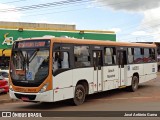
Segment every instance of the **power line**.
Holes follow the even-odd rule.
[[[152,34],[140,35],[142,36],[128,34],[122,34],[117,36],[121,37],[122,40],[137,39],[140,38],[152,38],[156,35],[159,35],[159,33],[150,33]]]
[[[15,3],[24,1],[28,1],[26,0],[15,0],[17,1],[5,2],[0,4],[2,4]]]
[[[159,22],[158,24],[149,26],[148,27],[144,27],[137,29],[140,30],[145,30],[143,31],[152,30],[148,28],[152,28],[159,27],[160,26]],[[124,34],[120,34],[123,35],[128,35],[126,33]],[[130,27],[130,29],[131,29],[131,28]]]
[[[42,4],[34,5],[19,7],[7,9],[1,9],[0,12],[4,12],[17,11],[23,11],[28,10],[39,9],[48,7],[59,6],[70,4],[81,2],[85,1],[83,0],[67,0],[65,1],[55,2]]]
[[[49,3],[45,3],[47,4],[42,4],[27,6],[15,8],[17,9],[15,10],[20,9],[18,10],[23,9],[27,9],[28,7],[32,7],[29,9],[34,9],[35,8],[36,9],[40,7],[43,8],[48,6],[49,4],[49,6],[52,5],[53,5],[53,4]],[[66,3],[70,2],[74,2],[73,1],[76,3],[81,2],[79,1],[83,2],[87,2],[89,1],[77,0],[70,0],[66,1],[55,2],[54,1],[54,5],[56,4],[63,5],[64,3],[62,2],[68,2]],[[123,4],[121,3],[125,4],[123,3],[128,3],[129,1],[125,2],[122,2],[109,4],[107,5],[112,5]],[[52,13],[47,13],[41,14],[43,13],[39,14],[36,14],[33,16],[37,15],[35,16],[40,15],[53,14],[53,11]],[[54,12],[55,13],[66,12],[71,11],[73,10],[70,10],[66,11]],[[18,0],[16,1],[12,1],[12,3],[14,2],[23,1],[27,1],[25,0]],[[77,9],[75,10],[79,10],[81,9]],[[92,1],[96,2],[94,0]],[[33,15],[28,15],[31,16]],[[57,7],[56,5],[55,7]],[[8,10],[10,10],[9,8]],[[133,26],[132,24],[131,26]]]
[[[81,9],[67,10],[60,11],[52,12],[44,13],[36,14],[26,15],[29,16],[37,16],[51,14],[59,13],[66,12],[71,12],[74,11],[72,12],[79,10],[91,9],[89,8],[83,8],[85,9]],[[128,3],[129,1],[128,2],[124,2],[116,3],[108,4],[111,5],[116,5],[124,3]],[[96,6],[98,7],[102,7],[107,5],[100,5],[102,6]],[[86,2],[88,2],[87,0]],[[95,2],[95,1],[94,0],[94,2]],[[57,6],[56,5],[56,7],[57,7]],[[61,9],[61,8],[60,7],[60,9]],[[32,13],[33,13],[33,12],[32,11]],[[126,24],[125,23],[125,25],[126,25]]]
[[[78,10],[82,10],[89,9],[89,8],[80,9],[82,8],[78,9],[73,9],[60,11],[55,11],[57,12],[53,11],[55,12],[50,12],[37,14],[26,15],[27,17],[30,16],[39,16],[44,15],[53,14],[65,12],[74,12]],[[82,3],[81,5],[83,5]],[[87,2],[87,1],[86,0],[86,2]],[[79,7],[79,4],[78,5]],[[61,8],[60,7],[60,9],[61,9]],[[57,9],[56,8],[56,10],[57,10]]]
[[[77,2],[77,3],[80,2],[86,2],[83,0],[68,0],[64,1],[56,2],[41,4],[35,5],[25,6],[13,8],[5,9],[1,9],[0,12],[8,12],[16,10],[17,12],[18,10],[22,11],[36,9],[42,9],[40,8],[50,7],[54,6],[61,5],[69,4]],[[130,1],[125,2],[127,1],[123,2],[120,2],[108,4],[108,6],[111,5],[111,6],[114,5],[122,4],[130,2],[132,2]],[[89,0],[92,1],[96,1],[94,0]],[[138,2],[136,1],[132,1],[133,2]],[[102,5],[105,6],[107,5]]]
[[[53,4],[48,3],[44,4],[33,5],[29,6],[17,7],[16,9],[16,11],[18,7],[18,11],[19,10],[23,11],[28,10],[35,10],[33,9],[38,10],[42,8],[53,7],[53,6],[56,7],[60,6],[73,4],[80,3],[88,2],[89,0],[88,1],[80,0],[66,0],[68,1],[63,2],[65,1],[55,2],[51,3]],[[51,14],[63,12],[74,11],[76,10],[69,10],[67,11],[62,11],[56,12],[52,13],[54,12],[48,13],[46,13],[42,14],[44,13],[33,15],[27,15],[30,16],[35,16],[42,15]],[[118,3],[107,4],[109,5],[107,6],[112,5],[117,5],[127,3],[129,2],[120,2]],[[149,26],[152,28],[152,27],[156,27],[157,25],[153,26]],[[101,6],[97,6],[100,7],[105,6],[107,5],[103,5]],[[5,10],[12,10],[10,9],[2,9]],[[127,34],[121,34],[124,35],[129,35]],[[82,10],[80,9],[75,9],[78,10]],[[21,0],[17,0],[17,2],[19,1]],[[24,1],[26,0],[22,0],[20,1]],[[146,28],[143,29],[148,30]],[[87,8],[86,8],[84,9],[89,9]],[[133,23],[132,27],[134,25]],[[128,28],[133,28],[131,27],[130,27]],[[16,2],[15,0],[14,2]],[[151,20],[150,22],[152,22]]]
[[[92,1],[93,0],[84,0],[86,1],[76,2],[71,4],[67,4],[67,6],[63,6],[63,8],[69,8],[67,7],[72,8],[78,6],[78,7],[82,5],[86,5],[85,4]],[[41,8],[44,9],[46,10],[44,11],[48,10],[52,10],[53,11],[54,9],[59,10],[57,9],[62,9],[62,7],[60,6],[55,6],[51,8]],[[34,11],[35,13],[40,11],[38,10],[40,9],[34,9],[39,11]],[[32,13],[28,11],[29,12],[24,12],[27,13]],[[70,6],[73,5],[72,7]],[[33,9],[32,12],[33,14]],[[73,10],[74,10],[74,9],[73,8]],[[52,13],[53,13],[54,12],[52,12]]]
[[[68,11],[64,10],[66,11],[60,11],[56,12],[52,13],[54,12],[46,13],[37,14],[31,15],[27,15],[30,16],[35,16],[42,15],[51,14],[64,12],[73,11],[80,10],[82,9],[77,9],[75,10],[66,10]],[[122,4],[122,1],[121,3],[116,3],[110,5],[113,5]],[[85,2],[89,2],[87,1],[85,1]],[[125,1],[124,3],[126,3]],[[101,5],[101,7],[102,7],[102,6]],[[86,8],[85,7],[85,9],[86,9]],[[83,10],[84,10],[84,9],[83,8]],[[151,22],[151,21],[150,20],[150,22]],[[131,28],[131,27],[130,26],[130,28]],[[84,2],[84,1],[83,1],[83,2]]]
[[[42,13],[38,14],[28,15],[26,16],[35,16],[42,15],[51,14],[64,12],[73,11],[80,10],[91,9],[89,8],[85,8],[81,9],[77,9],[67,10],[55,12]],[[128,3],[126,2],[122,2],[118,3],[113,3],[108,5],[116,5],[124,3]],[[86,2],[93,1],[91,0],[86,0],[88,1],[83,1],[83,3]],[[96,6],[98,7],[102,7],[107,5],[100,5],[102,6]],[[96,1],[94,0],[93,0],[94,2]],[[57,7],[59,6],[54,6]],[[76,3],[77,3],[77,2],[76,1]],[[61,9],[61,8],[60,7],[60,9]]]

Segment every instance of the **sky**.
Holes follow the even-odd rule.
[[[160,42],[160,12],[159,14],[160,8],[160,0],[0,0],[0,21],[24,22],[41,23],[64,24],[72,24],[76,25],[76,29],[81,30],[98,30],[115,31],[117,36],[117,41],[134,42]],[[44,4],[47,5],[48,6],[44,6]]]

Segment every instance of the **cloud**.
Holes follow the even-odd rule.
[[[160,41],[160,25],[159,20],[160,22],[160,17],[159,10],[160,12],[160,7],[156,8],[150,10],[147,10],[143,12],[144,16],[144,19],[143,19],[139,28],[139,29],[147,31],[152,37],[153,35],[154,41]]]
[[[160,0],[95,0],[99,3],[102,4],[107,7],[109,7],[115,10],[123,10],[136,12],[138,11],[142,11],[155,8],[160,6]]]
[[[149,34],[144,31],[136,31],[130,34],[132,35],[139,36],[144,36]]]
[[[160,18],[160,13],[159,15],[160,7],[160,0],[96,0],[97,2],[101,4],[105,7],[108,7],[116,11],[118,11],[122,10],[129,13],[140,13],[144,16],[140,24],[135,31],[136,32],[129,33],[133,36],[142,36],[149,35],[146,37],[150,38],[149,37],[154,39],[154,41],[158,41],[160,38],[160,34],[159,36],[160,30],[160,22],[159,24]]]
[[[16,12],[16,8],[15,6],[11,5],[1,4],[0,2],[0,14],[1,18],[0,16],[0,21],[16,21],[20,20],[20,19],[23,14],[21,12],[17,11]],[[9,8],[11,8],[15,9],[14,11],[9,11],[5,12],[7,11],[3,12],[3,10],[11,9]]]
[[[159,20],[160,22],[160,17],[159,10],[160,12],[160,7],[156,8],[150,10],[147,10],[143,12],[144,16],[144,20],[143,18],[141,25],[141,28],[147,29],[151,29],[152,27],[153,31],[157,31],[158,30],[159,32],[160,28],[160,25]]]
[[[114,28],[110,29],[110,31],[114,31],[116,33],[121,32],[121,29],[119,28]]]

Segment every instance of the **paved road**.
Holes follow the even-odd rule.
[[[134,92],[130,92],[126,91],[123,89],[112,90],[110,91],[99,93],[93,95],[87,96],[85,103],[79,106],[71,106],[69,102],[70,101],[64,101],[53,103],[44,104],[40,103],[34,103],[22,102],[10,103],[2,104],[0,105],[0,109],[7,110],[43,110],[54,111],[59,110],[63,111],[70,110],[77,110],[81,111],[86,110],[90,111],[91,110],[101,111],[105,110],[106,111],[129,110],[136,110],[134,111],[141,110],[159,110],[160,112],[160,74],[157,79],[158,80],[153,80],[140,85],[138,91]],[[10,106],[8,109],[8,105]],[[152,103],[150,104],[147,103]]]
[[[5,93],[0,93],[0,100],[9,99],[10,99],[9,94],[10,93],[4,94]]]
[[[70,101],[64,101],[53,103],[43,104],[45,103],[31,103],[23,102],[5,103],[0,105],[0,109],[4,111],[160,111],[160,75],[158,75],[157,80],[153,80],[140,85],[138,91],[134,92],[128,92],[123,89],[119,89],[105,92],[92,95],[88,96],[85,103],[79,106],[71,106],[69,102]],[[62,117],[64,119],[68,119],[70,118],[66,118]],[[81,118],[75,118],[78,119],[83,119]],[[97,118],[92,118],[94,119],[99,119]],[[89,118],[87,119],[93,119]],[[160,118],[155,118],[158,119]]]

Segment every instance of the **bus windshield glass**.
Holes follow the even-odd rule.
[[[12,54],[11,56],[10,67],[11,76],[13,84],[23,86],[36,86],[41,84],[48,75],[49,71],[49,42],[44,41],[40,42],[34,41],[27,42],[21,41],[23,42],[18,42],[13,45]],[[27,85],[24,85],[25,84]]]

